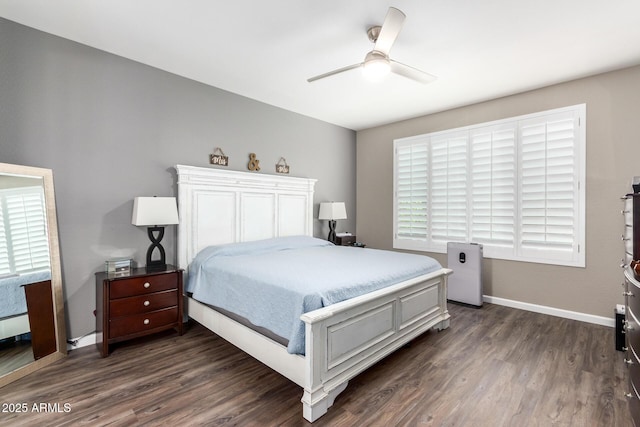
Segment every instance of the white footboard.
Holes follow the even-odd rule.
[[[30,332],[30,327],[27,314],[23,314],[18,316],[8,317],[0,320],[0,339],[4,339],[9,337],[13,337],[19,335]]]
[[[449,316],[446,304],[448,268],[374,292],[301,315],[306,325],[306,356],[288,354],[285,347],[230,319],[207,306],[191,298],[187,299],[188,315],[192,318],[270,367],[304,388],[302,400],[304,418],[312,422],[325,414],[338,394],[346,388],[349,380],[397,349],[431,328],[444,329],[449,326]]]
[[[441,270],[371,293],[304,314],[300,317],[306,324],[306,374],[304,394],[302,400],[304,418],[312,422],[322,416],[333,403],[336,396],[345,389],[349,380],[400,347],[431,328],[442,329],[449,327],[449,316],[446,304],[447,290],[447,276],[452,271],[448,269]]]

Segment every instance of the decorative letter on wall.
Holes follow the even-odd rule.
[[[259,160],[256,159],[256,154],[254,153],[250,153],[249,156],[248,170],[253,171],[260,171]]]

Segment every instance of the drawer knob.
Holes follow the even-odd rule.
[[[145,282],[143,286],[145,287],[143,288],[149,288],[151,286],[149,282]]]
[[[630,359],[626,359],[625,357],[624,362],[625,363],[628,365],[632,365],[633,363],[634,362]]]
[[[633,293],[629,291],[626,291],[621,294],[624,296],[628,296],[633,297],[634,295]]]
[[[144,319],[143,323],[144,325],[148,325],[150,322],[150,320],[148,319]]]
[[[633,396],[632,394],[627,392],[628,393],[624,393],[624,396],[627,398],[632,398]]]
[[[150,305],[150,302],[147,300],[143,302],[143,305],[146,307]]]

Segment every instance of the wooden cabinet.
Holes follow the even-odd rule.
[[[624,270],[625,320],[624,325],[626,354],[624,359],[629,369],[629,382],[627,394],[631,415],[635,426],[640,427],[640,296],[640,281],[637,274],[631,268],[634,260],[640,260],[640,194],[625,195],[625,207],[622,212],[625,216],[625,230],[622,239],[625,244],[625,256],[622,263]]]
[[[102,272],[96,274],[96,324],[98,349],[104,358],[109,355],[109,344],[123,341],[174,328],[182,336],[183,328],[183,271],[168,264],[166,269],[159,271],[150,271],[144,268],[133,269],[129,275],[119,276]]]
[[[640,426],[640,325],[638,319],[640,316],[640,283],[635,279],[633,274],[630,269],[625,269],[625,284],[626,288],[625,293],[625,313],[626,317],[625,322],[626,348],[625,362],[628,366],[629,370],[629,382],[627,395],[629,402],[629,406],[633,421],[635,426]]]

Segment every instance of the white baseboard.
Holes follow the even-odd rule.
[[[95,332],[78,338],[74,338],[68,339],[67,346],[67,351],[69,351],[96,344],[97,336]],[[69,341],[72,341],[76,344],[70,344]]]
[[[496,304],[538,313],[564,318],[611,327],[615,327],[615,318],[610,318],[556,308],[534,304],[485,295],[484,295],[482,300],[488,303]]]

